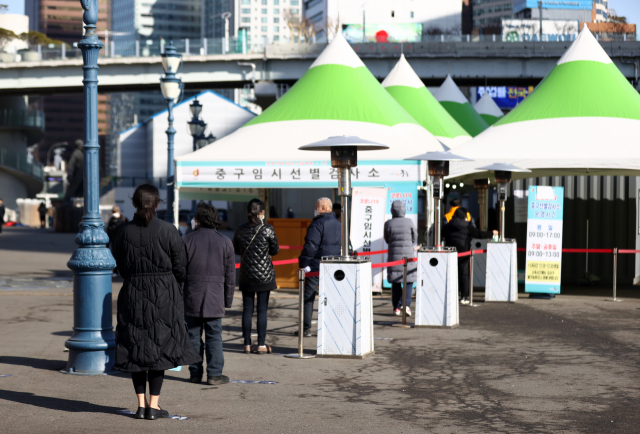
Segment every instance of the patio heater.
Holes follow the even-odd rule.
[[[516,302],[518,297],[517,278],[517,244],[515,239],[505,239],[505,206],[507,185],[512,181],[512,172],[530,172],[529,170],[520,168],[509,164],[498,163],[488,166],[478,168],[478,170],[493,171],[498,191],[499,211],[499,239],[487,243],[486,271],[485,284],[485,301],[508,302]]]
[[[342,200],[341,236],[342,240],[341,256],[321,258],[319,277],[318,344],[316,357],[363,358],[374,353],[373,332],[371,260],[367,257],[354,258],[349,256],[349,202],[351,195],[351,168],[356,167],[358,151],[388,150],[388,146],[366,140],[353,136],[338,136],[300,147],[302,151],[331,151],[331,166],[338,170],[338,190]],[[302,308],[300,315],[299,345],[301,348],[302,326]],[[302,300],[304,278],[302,274],[300,286],[300,296]]]
[[[428,176],[433,177],[434,217],[434,241],[431,247],[423,246],[418,252],[418,278],[416,296],[415,327],[455,327],[459,326],[458,285],[458,260],[455,248],[442,246],[442,214],[441,210],[443,193],[443,178],[449,175],[449,161],[463,161],[469,159],[447,152],[429,152],[408,159],[415,160],[428,161]]]

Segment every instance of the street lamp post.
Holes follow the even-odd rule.
[[[166,222],[174,223],[174,209],[175,205],[174,186],[175,171],[174,160],[174,138],[176,131],[173,126],[173,108],[175,104],[179,102],[183,90],[182,81],[175,76],[180,69],[182,61],[181,56],[174,46],[171,40],[169,44],[162,55],[162,64],[165,74],[161,79],[161,90],[164,98],[168,105],[168,128],[166,132],[168,139],[167,184],[167,211],[165,215]]]
[[[202,110],[202,106],[196,97],[192,103],[189,107],[192,115],[192,119],[188,122],[190,134],[192,135],[193,139],[193,152],[198,151],[198,142],[199,138],[203,135],[206,128],[206,123],[199,118],[199,116]],[[195,216],[197,204],[197,200],[192,200],[192,214]]]
[[[64,373],[84,375],[100,375],[111,372],[115,361],[115,337],[112,325],[112,289],[111,274],[116,265],[114,258],[107,246],[109,239],[105,232],[99,211],[99,155],[98,132],[98,53],[103,46],[96,34],[96,25],[98,18],[98,0],[80,0],[84,11],[85,33],[78,45],[83,55],[84,113],[84,121],[85,143],[83,148],[84,154],[84,213],[76,239],[78,245],[67,265],[73,272],[74,321],[73,334],[65,344],[69,351],[69,358]]]

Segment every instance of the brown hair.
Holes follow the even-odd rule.
[[[148,226],[155,215],[157,207],[162,201],[160,198],[158,188],[150,184],[143,184],[137,187],[132,198],[132,202],[135,208],[137,209],[136,214],[144,226]]]

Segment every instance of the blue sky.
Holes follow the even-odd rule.
[[[629,23],[640,24],[640,0],[609,0],[609,7],[616,10],[616,13],[621,16],[626,16]],[[9,13],[20,14],[24,14],[24,0],[0,0],[0,4],[7,4],[9,7]],[[454,0],[446,0],[449,1],[456,1]]]

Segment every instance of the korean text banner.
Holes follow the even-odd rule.
[[[384,24],[378,23],[366,23],[363,42],[363,24],[351,24],[343,25],[343,35],[349,43],[360,43],[364,42],[371,43],[412,42],[420,42],[422,37],[422,24],[418,23],[388,23]]]
[[[542,9],[561,9],[584,10],[590,13],[593,7],[593,0],[542,0]],[[538,0],[515,0],[513,3],[513,14],[517,13],[525,9],[538,9]]]
[[[351,209],[351,224],[350,237],[354,250],[358,252],[367,252],[383,250],[384,246],[383,234],[387,193],[387,188],[359,187],[353,188],[353,197]],[[372,269],[372,278],[373,292],[382,292],[382,268]],[[371,259],[377,263],[380,256],[376,255]]]
[[[178,187],[198,187],[283,188],[287,187],[298,188],[335,188],[338,180],[338,170],[332,167],[328,161],[284,161],[262,162],[184,162],[178,161],[176,170]],[[360,161],[357,167],[351,169],[353,186],[381,186],[393,182],[420,182],[420,161]]]
[[[479,100],[486,92],[490,95],[499,108],[504,109],[513,109],[527,97],[532,91],[533,93],[534,86],[522,87],[494,86],[479,86],[477,89],[477,99]]]
[[[525,292],[560,294],[563,225],[564,187],[538,186],[529,186],[528,191],[526,262],[525,287]]]

